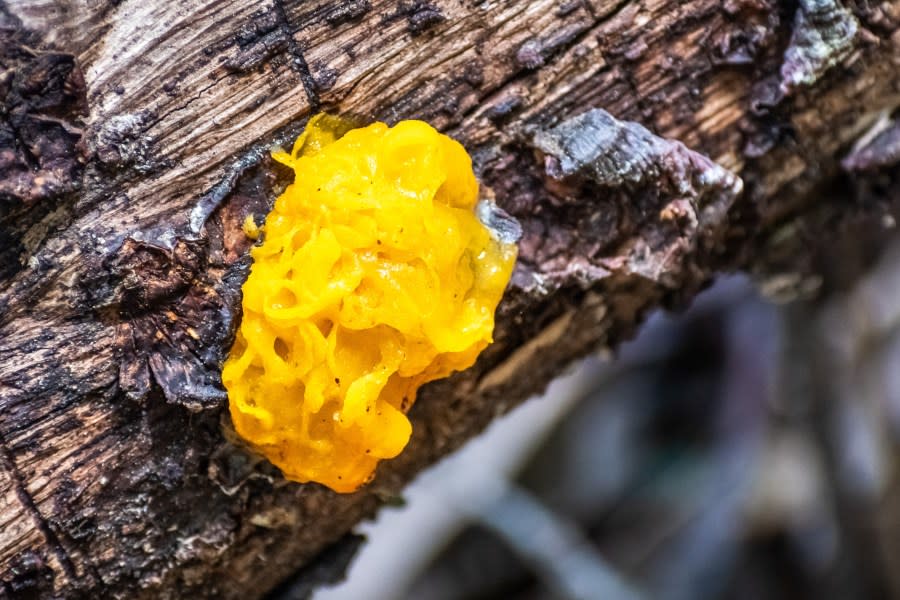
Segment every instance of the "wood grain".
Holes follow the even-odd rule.
[[[774,269],[767,239],[787,224],[824,210],[834,219],[810,219],[821,227],[848,214],[843,197],[827,201],[816,192],[837,178],[854,187],[839,165],[855,141],[900,104],[900,2],[827,2],[620,0],[502,2],[346,0],[320,1],[15,0],[0,6],[4,85],[10,155],[0,153],[4,181],[14,164],[73,181],[37,194],[12,190],[0,202],[0,389],[0,592],[6,597],[260,597],[313,560],[421,470],[485,427],[492,419],[541,389],[573,359],[630,336],[650,309],[688,301],[720,269]],[[218,371],[233,334],[250,243],[239,233],[245,215],[264,213],[287,175],[267,158],[269,147],[290,144],[310,114],[324,109],[366,120],[423,118],[465,142],[484,183],[527,230],[517,280],[499,309],[496,342],[473,369],[427,387],[412,412],[414,439],[401,457],[384,465],[373,485],[352,496],[283,481],[276,470],[231,442]],[[603,108],[628,129],[637,122],[663,140],[679,139],[695,157],[716,162],[743,180],[744,194],[716,202],[677,184],[671,168],[652,180],[612,186],[579,173],[559,179],[548,173],[534,136],[592,108]],[[782,73],[812,56],[799,42],[851,18],[859,26],[849,46],[822,47],[834,64],[816,69],[809,84],[783,86]],[[58,155],[22,152],[68,141],[73,148]],[[32,141],[22,123],[57,127]],[[28,72],[45,85],[28,87],[14,74]],[[702,181],[704,168],[690,166],[687,181]],[[832,18],[813,18],[813,4],[825,6]],[[881,191],[884,206],[894,206],[894,192]],[[59,71],[67,55],[76,67]],[[35,68],[43,59],[57,71]]]

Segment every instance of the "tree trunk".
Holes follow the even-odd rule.
[[[0,5],[3,113],[0,123],[0,596],[260,598],[304,566],[311,581],[341,571],[355,542],[322,553],[419,472],[543,386],[575,358],[626,339],[653,307],[683,304],[720,270],[749,269],[782,295],[807,294],[852,278],[878,248],[897,208],[900,128],[890,114],[900,102],[900,1],[777,0],[537,0],[530,2],[247,0],[171,2],[160,0],[14,0]],[[422,118],[460,140],[472,152],[481,182],[523,226],[519,263],[498,315],[496,340],[473,368],[424,388],[411,412],[414,438],[400,457],[382,464],[373,483],[353,495],[284,481],[276,469],[232,443],[219,371],[235,330],[250,244],[240,230],[245,216],[264,214],[289,175],[267,158],[270,146],[290,144],[309,116],[321,110],[349,114],[362,121]],[[839,277],[822,266],[839,255]]]

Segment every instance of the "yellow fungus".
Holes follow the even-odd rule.
[[[276,151],[272,157],[294,169],[296,179],[277,200],[265,223],[263,243],[252,249],[253,267],[243,289],[243,319],[222,375],[236,432],[283,471],[288,480],[320,482],[339,492],[352,492],[371,478],[379,460],[395,457],[408,443],[412,428],[406,414],[422,384],[471,366],[492,339],[494,311],[509,280],[516,257],[516,245],[497,238],[475,215],[479,189],[467,152],[457,142],[419,121],[404,121],[391,128],[381,122],[353,130],[334,116],[314,116],[290,152]]]
[[[260,230],[256,223],[253,215],[251,214],[246,217],[242,224],[242,229],[247,238],[254,240],[258,239],[260,234]]]

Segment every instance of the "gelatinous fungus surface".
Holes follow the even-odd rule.
[[[344,122],[332,116],[314,116],[290,153],[276,152],[273,158],[295,169],[295,180],[277,200],[263,227],[264,242],[251,250],[254,264],[243,290],[243,319],[222,374],[236,431],[294,481],[317,481],[341,492],[351,492],[370,479],[379,460],[396,456],[407,443],[412,429],[406,414],[422,384],[468,367],[492,340],[494,311],[509,280],[515,262],[516,246],[494,235],[476,216],[478,187],[469,156],[460,144],[420,121],[404,121],[391,128],[381,122],[348,131]]]

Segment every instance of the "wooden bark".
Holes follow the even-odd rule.
[[[317,557],[339,569],[352,539],[323,559],[321,553],[403,488],[406,481],[543,386],[573,359],[628,337],[651,308],[687,302],[718,271],[746,267],[793,293],[810,292],[838,233],[867,231],[874,246],[898,197],[894,174],[900,130],[890,117],[900,100],[900,1],[774,0],[538,0],[531,2],[248,0],[169,2],[161,0],[14,0],[0,3],[4,103],[0,143],[0,595],[11,597],[261,597]],[[414,437],[401,457],[383,464],[374,483],[352,496],[283,481],[275,469],[231,442],[218,370],[234,333],[249,245],[239,227],[246,214],[263,215],[287,175],[267,158],[270,146],[290,143],[310,114],[323,110],[353,115],[360,120],[422,118],[461,140],[472,151],[481,180],[524,229],[517,273],[498,313],[497,340],[471,370],[425,388],[411,413]]]

